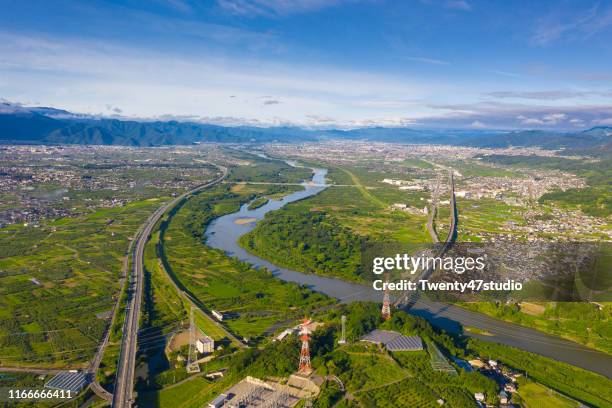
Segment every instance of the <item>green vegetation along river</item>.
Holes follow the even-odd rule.
[[[465,333],[471,336],[486,340],[512,346],[535,353],[607,376],[612,378],[612,356],[586,347],[579,344],[481,314],[453,306],[423,299],[419,299],[410,309],[410,313],[423,317],[436,326],[451,332],[460,331],[462,326],[477,328],[488,334],[486,336],[476,333]],[[338,279],[303,273],[280,267],[248,252],[238,244],[239,238],[253,229],[257,221],[262,220],[266,213],[276,210],[291,202],[304,199],[317,194],[328,187],[325,183],[326,169],[314,169],[312,183],[304,183],[304,189],[286,196],[279,200],[270,200],[265,205],[249,211],[248,204],[243,205],[239,211],[217,218],[209,224],[206,230],[207,244],[256,267],[264,267],[272,271],[275,276],[282,280],[299,283],[338,299],[343,302],[360,301],[381,301],[381,293],[373,290],[371,287]]]

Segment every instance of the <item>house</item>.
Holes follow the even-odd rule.
[[[485,395],[482,393],[475,393],[474,396],[475,400],[481,402],[485,400]]]
[[[489,360],[488,362],[489,366],[493,368],[497,367],[498,364],[497,361],[493,360]]]
[[[512,383],[506,383],[504,387],[504,390],[507,392],[512,392],[510,393],[516,392],[516,386]]]
[[[293,332],[293,330],[291,329],[286,329],[277,336],[275,338],[273,341],[281,341],[287,336],[291,335]]]
[[[222,321],[224,320],[224,316],[223,313],[218,312],[214,310],[211,310],[211,313],[217,320]]]
[[[501,404],[506,404],[509,402],[509,398],[508,394],[504,391],[501,391],[499,394],[499,399]]]
[[[198,352],[202,354],[206,353],[210,353],[214,352],[214,341],[211,337],[207,336],[203,336],[203,337],[197,339],[196,342],[196,348]]]
[[[485,364],[479,359],[472,359],[474,360],[469,360],[468,362],[472,367],[476,368],[480,368],[484,367]]]
[[[214,371],[216,372],[212,372],[205,375],[206,378],[213,379],[220,378],[224,377],[224,372],[222,371]]]

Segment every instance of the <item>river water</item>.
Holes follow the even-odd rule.
[[[210,223],[206,230],[207,244],[256,267],[265,267],[280,279],[305,285],[314,290],[339,299],[343,302],[358,301],[382,301],[382,294],[368,286],[312,274],[308,274],[280,267],[250,253],[238,245],[238,239],[253,229],[258,221],[264,218],[266,213],[279,209],[285,205],[317,194],[327,187],[325,179],[327,169],[313,169],[313,177],[311,181],[303,184],[304,190],[292,193],[279,200],[271,200],[263,206],[253,210],[248,210],[248,204],[244,204],[239,211],[217,218]],[[487,336],[465,333],[471,336],[512,346],[599,373],[612,378],[612,356],[607,354],[589,349],[576,343],[546,334],[451,305],[430,301],[426,299],[419,299],[408,311],[413,314],[426,318],[433,325],[452,332],[458,332],[462,326],[474,327],[489,332]]]

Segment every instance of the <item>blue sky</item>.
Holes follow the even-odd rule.
[[[182,119],[224,124],[324,126],[328,127],[389,126],[487,128],[582,129],[598,125],[612,125],[612,2],[601,1],[351,0],[258,0],[42,1],[0,1],[0,98],[28,105],[48,105],[88,114],[132,118]]]

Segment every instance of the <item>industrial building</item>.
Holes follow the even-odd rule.
[[[221,394],[218,396],[212,401],[208,404],[208,408],[219,408],[223,407],[228,397],[226,394]]]
[[[214,348],[215,346],[214,341],[211,337],[204,335],[196,340],[196,348],[199,354],[205,354],[214,352]]]
[[[290,394],[284,390],[276,388],[265,382],[259,379],[247,376],[244,380],[236,384],[226,392],[218,396],[208,404],[208,408],[219,408],[223,407],[240,408],[246,407],[251,408],[268,407],[289,408],[294,406],[299,402],[299,398]]]

